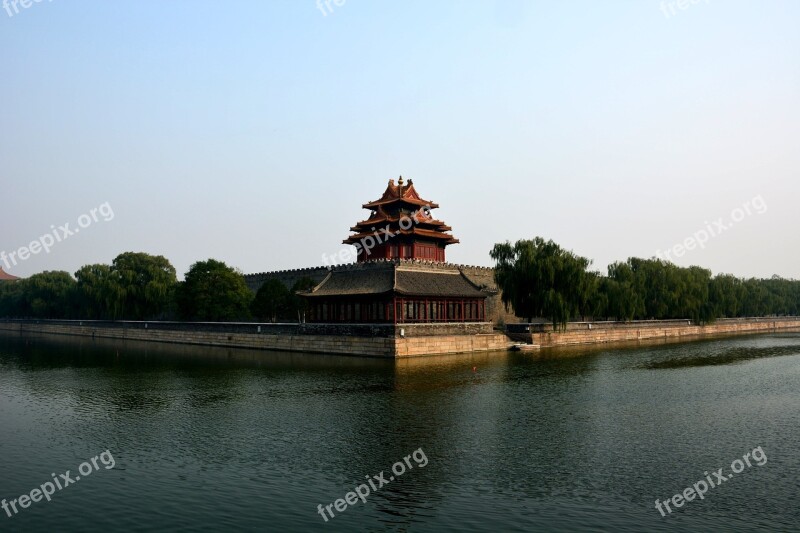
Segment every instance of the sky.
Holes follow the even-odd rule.
[[[683,266],[695,265],[743,277],[800,276],[800,3],[795,0],[436,1],[299,0],[283,1],[45,1],[22,4],[8,0],[0,10],[0,180],[0,267],[22,278],[48,269],[74,272],[85,264],[108,263],[125,251],[167,256],[181,277],[194,262],[214,257],[246,273],[319,266],[342,249],[350,227],[370,214],[360,206],[381,196],[389,179],[411,178],[422,197],[442,205],[433,213],[450,225],[461,243],[447,248],[450,263],[492,266],[489,252],[495,243],[541,236],[594,261],[592,268],[605,272],[608,263],[633,257],[661,256]]]

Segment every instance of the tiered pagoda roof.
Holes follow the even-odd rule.
[[[440,206],[436,203],[421,198],[415,188],[412,179],[405,184],[401,175],[396,185],[393,179],[389,181],[387,188],[380,199],[363,204],[362,208],[372,210],[369,218],[358,223],[349,229],[355,233],[343,241],[344,244],[355,244],[367,237],[381,235],[388,224],[391,234],[421,239],[430,242],[436,242],[443,246],[460,242],[449,233],[452,228],[440,220],[435,219],[430,211]],[[410,227],[408,222],[400,223],[407,218],[411,221]]]

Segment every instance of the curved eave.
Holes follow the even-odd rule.
[[[427,206],[431,209],[439,208],[438,204],[434,202],[431,202],[419,199],[419,200],[411,198],[391,198],[387,199],[382,199],[364,204],[361,206],[365,209],[371,209],[396,203],[405,203],[409,205],[419,206],[420,207]]]
[[[354,226],[350,228],[350,231],[357,232],[361,232],[373,227],[378,224],[388,223],[389,224],[399,224],[401,218],[397,217],[382,217],[380,218],[371,219],[359,222]],[[441,220],[418,220],[414,223],[419,226],[428,226],[436,230],[443,231],[450,231],[453,229]]]
[[[456,244],[461,242],[451,235],[428,230],[420,230],[415,228],[410,230],[397,230],[393,231],[393,236],[409,236],[440,241],[446,244]],[[342,241],[343,244],[355,244],[366,238],[375,238],[375,232],[366,232],[353,235]]]
[[[421,237],[426,238],[440,239],[444,239],[448,240],[452,243],[458,243],[459,241],[450,234],[438,232],[430,230],[426,230],[418,228],[412,228],[408,230],[401,230],[397,231],[396,234],[401,235],[408,235]]]

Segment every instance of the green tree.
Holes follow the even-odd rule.
[[[0,317],[9,318],[17,318],[25,315],[24,309],[25,309],[24,299],[25,299],[24,289],[22,281],[0,281]]]
[[[74,274],[77,281],[76,297],[76,303],[79,317],[87,319],[116,319],[121,317],[124,304],[125,294],[122,286],[109,265],[101,264],[84,265]]]
[[[682,305],[682,314],[700,324],[713,321],[716,317],[713,313],[709,298],[709,286],[711,278],[711,271],[697,266],[693,266],[683,270],[686,281]]]
[[[177,286],[176,270],[164,256],[155,256],[144,253],[125,252],[116,257],[113,262],[111,268],[113,275],[113,280],[121,289],[117,295],[122,298],[121,314],[125,319],[139,320],[161,318],[168,312],[170,304],[173,300],[173,292]]]
[[[591,297],[592,285],[587,270],[592,261],[563,249],[551,240],[545,242],[540,236],[530,240],[521,240],[512,245],[508,242],[495,245],[490,254],[496,262],[495,273],[495,280],[503,292],[502,299],[507,308],[512,307],[516,313],[531,321],[536,317],[547,317],[555,328],[559,326],[563,329],[571,318],[579,315],[582,309],[587,307]]]
[[[607,295],[608,303],[608,315],[618,320],[629,321],[641,316],[640,314],[644,308],[644,302],[630,281],[618,281],[609,277],[604,289],[608,291]]]
[[[76,282],[69,273],[61,271],[46,271],[32,276],[20,282],[22,287],[23,295],[23,314],[38,318],[54,319],[59,318],[69,318],[74,316],[74,302]]]
[[[627,263],[633,276],[631,280],[634,289],[642,301],[643,309],[637,309],[637,313],[641,313],[641,318],[663,319],[669,316],[669,311],[673,296],[671,292],[672,273],[673,273],[672,265],[662,260],[652,259],[629,258]]]
[[[754,317],[767,316],[772,313],[771,305],[772,301],[772,295],[766,287],[762,280],[751,278],[743,282],[745,293],[742,306],[742,316]]]
[[[319,283],[308,277],[304,277],[295,282],[290,291],[289,304],[292,315],[297,317],[298,322],[305,322],[305,317],[308,310],[308,300],[298,295],[298,292],[305,292],[315,287]]]
[[[637,276],[629,261],[612,263],[608,268],[609,276],[609,282],[606,286],[608,293],[608,304],[609,314],[619,320],[629,321],[644,316],[646,309],[643,295],[642,276]]]
[[[609,308],[610,303],[609,298],[611,280],[607,277],[596,273],[595,286],[591,295],[590,304],[591,314],[593,318],[607,318],[611,316]]]
[[[179,314],[184,320],[223,321],[245,320],[250,318],[249,310],[253,295],[247,286],[243,275],[223,262],[212,259],[194,263],[186,274],[183,282],[179,283],[176,295],[176,300]]]
[[[725,274],[719,274],[710,281],[709,288],[709,301],[714,311],[715,316],[720,317],[739,317],[740,313],[745,291],[742,280],[731,275]]]
[[[709,287],[711,283],[711,272],[696,266],[682,268],[663,260],[651,259],[629,258],[626,262],[616,262],[609,266],[609,277],[614,283],[605,284],[602,289],[608,291],[609,312],[618,318],[626,320],[645,319],[691,318],[700,323],[711,321],[717,316],[715,308],[709,300]]]
[[[257,292],[251,306],[251,312],[256,319],[264,321],[276,322],[280,318],[284,318],[288,313],[290,309],[290,292],[282,282],[274,278],[271,278],[264,282]]]

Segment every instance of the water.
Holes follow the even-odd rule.
[[[106,470],[102,461],[89,475],[10,517],[0,510],[0,531],[314,531],[490,531],[797,530],[800,459],[800,334],[789,333],[677,344],[544,351],[538,354],[500,353],[392,361],[55,337],[0,336],[0,498],[15,499],[70,469],[73,478],[81,464],[108,449],[116,466]],[[752,466],[663,518],[653,502],[667,500],[721,467],[728,474],[732,461],[760,446],[768,462]],[[393,464],[408,456],[411,468],[374,493],[326,521],[316,512],[382,471],[388,481]]]

